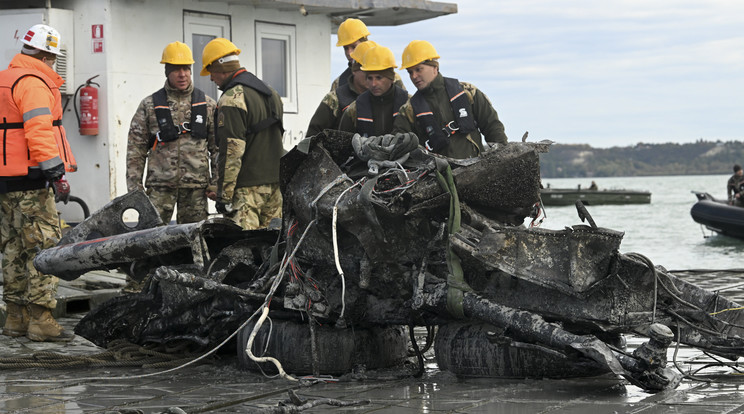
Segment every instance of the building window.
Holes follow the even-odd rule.
[[[262,22],[256,22],[256,44],[257,76],[277,91],[282,98],[285,113],[298,113],[296,77],[296,61],[295,44],[296,28],[292,25],[285,25]]]
[[[189,45],[192,51],[195,62],[193,66],[192,73],[193,82],[195,87],[204,91],[206,95],[211,97],[217,100],[221,94],[216,85],[211,81],[209,76],[200,76],[199,74],[202,68],[202,52],[207,43],[216,38],[220,37],[229,39],[231,29],[230,24],[230,16],[224,15],[184,11],[184,42]]]

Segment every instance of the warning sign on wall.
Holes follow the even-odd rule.
[[[104,46],[103,25],[101,24],[95,24],[91,26],[92,48],[92,53],[96,54],[104,52]]]

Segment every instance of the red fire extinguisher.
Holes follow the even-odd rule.
[[[99,131],[98,116],[98,89],[91,85],[101,86],[93,81],[91,81],[100,75],[96,75],[86,81],[84,85],[82,85],[77,89],[80,93],[80,112],[79,116],[76,107],[76,114],[78,117],[79,130],[81,135],[97,135]],[[73,98],[73,103],[75,103],[74,96]]]

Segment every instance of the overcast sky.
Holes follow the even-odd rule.
[[[412,39],[430,40],[440,55],[440,70],[443,75],[473,83],[489,97],[504,124],[509,140],[519,140],[525,131],[529,131],[531,141],[549,139],[558,143],[588,143],[595,147],[629,146],[637,143],[692,142],[702,138],[706,140],[744,140],[744,1],[740,0],[523,0],[461,0],[456,14],[397,27],[370,27],[370,39],[392,49],[399,66],[403,49]],[[345,68],[345,58],[333,35],[332,71],[334,78]],[[416,92],[405,71],[399,71],[409,91]]]

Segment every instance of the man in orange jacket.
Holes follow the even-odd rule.
[[[3,141],[0,147],[0,247],[2,251],[2,268],[4,281],[3,298],[7,306],[7,316],[2,333],[10,337],[26,336],[33,341],[70,341],[75,335],[64,330],[50,313],[56,306],[55,296],[58,284],[56,277],[39,273],[32,264],[38,250],[54,246],[61,236],[55,201],[68,201],[70,189],[64,173],[75,171],[77,167],[61,123],[62,111],[60,88],[64,81],[53,69],[57,56],[61,56],[59,32],[46,25],[38,24],[31,27],[21,39],[23,46],[21,52],[14,56],[8,68],[0,72],[0,135]]]

